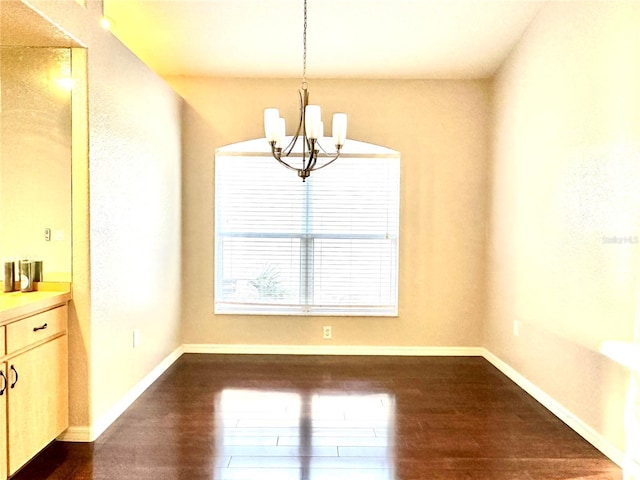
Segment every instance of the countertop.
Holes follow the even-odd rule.
[[[38,284],[38,290],[31,292],[10,292],[6,293],[0,292],[0,326],[27,316],[44,311],[57,306],[65,304],[72,299],[70,285],[62,283],[50,284]]]

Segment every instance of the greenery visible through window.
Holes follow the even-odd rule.
[[[350,140],[341,158],[327,168],[312,173],[305,183],[295,173],[281,166],[266,152],[259,151],[264,139],[224,147],[216,152],[215,179],[215,313],[322,315],[397,315],[398,230],[399,212],[399,154],[393,150]]]

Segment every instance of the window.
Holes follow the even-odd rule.
[[[317,315],[397,315],[398,232],[399,210],[399,154],[389,149],[350,140],[341,158],[327,168],[315,172],[303,183],[294,172],[281,166],[267,153],[256,153],[256,146],[267,147],[264,138],[227,147],[216,151],[215,179],[215,313],[230,313]]]

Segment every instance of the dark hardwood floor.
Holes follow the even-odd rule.
[[[457,480],[461,479],[530,480],[623,479],[621,470],[488,363],[480,357],[324,357],[205,355],[185,354],[124,413],[94,444],[54,442],[11,480],[157,480],[162,479],[259,480]]]

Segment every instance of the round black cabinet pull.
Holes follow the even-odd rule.
[[[10,370],[12,370],[14,373],[15,374],[15,378],[14,382],[10,385],[10,388],[13,389],[17,383],[19,378],[19,376],[17,370],[16,370],[14,365],[11,365]]]
[[[35,332],[41,330],[45,330],[48,326],[48,324],[46,323],[39,327],[35,327],[33,328],[33,332]]]

